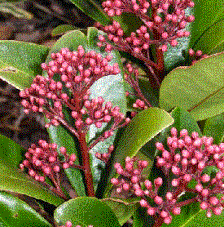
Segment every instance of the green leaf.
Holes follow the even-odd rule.
[[[183,129],[187,129],[189,133],[190,134],[195,131],[198,132],[199,136],[203,136],[202,135],[201,131],[197,123],[190,113],[183,109],[178,107],[176,107],[171,113],[172,118],[173,116],[174,122],[171,126],[170,126],[164,129],[161,133],[151,140],[141,148],[142,153],[144,154],[152,159],[157,155],[156,149],[156,145],[155,147],[156,142],[160,142],[164,144],[166,144],[167,138],[168,137],[170,136],[170,131],[172,127],[175,127],[178,131],[179,132]]]
[[[106,198],[101,200],[102,201],[104,201],[112,210],[118,219],[118,220],[120,224],[121,225],[125,224],[131,217],[139,206],[139,199],[137,202],[136,200],[134,201],[124,200],[112,198]]]
[[[194,0],[195,5],[194,10],[195,20],[192,26],[191,33],[191,46],[195,47],[194,46],[200,38],[205,31],[214,26],[215,23],[224,18],[224,0]]]
[[[21,162],[23,158],[22,159],[22,154],[26,153],[25,152],[25,148],[24,150],[20,145],[16,143],[12,140],[6,137],[7,136],[0,135],[0,158],[1,158],[8,162],[11,166],[16,167],[18,167]]]
[[[169,227],[188,227],[186,226],[193,227],[193,223],[198,224],[194,227],[199,226],[203,227],[208,225],[204,221],[203,225],[199,225],[201,224],[201,220],[199,224],[199,221],[198,223],[193,221],[196,216],[197,218],[197,215],[201,214],[201,211],[199,207],[199,203],[192,203],[192,204],[185,206],[181,207],[181,214],[179,215],[172,215],[173,218],[171,224],[169,224]],[[205,221],[206,217],[205,212],[203,215],[203,218]],[[162,227],[168,226],[166,224],[162,224]]]
[[[27,19],[32,19],[34,15],[29,12],[25,10],[20,8],[13,4],[8,2],[3,3],[2,4],[0,0],[0,12],[12,14],[14,16],[18,18]]]
[[[213,137],[214,141],[214,144],[219,144],[223,141],[224,137],[224,115],[223,113],[221,114],[216,116],[208,119],[206,120],[203,132],[203,135],[211,137]]]
[[[147,227],[153,226],[154,221],[152,216],[150,216],[146,213],[146,209],[142,207],[139,207],[137,211],[134,213],[133,218],[133,227],[144,227],[149,226]]]
[[[168,111],[177,106],[189,111],[193,117],[197,120],[203,120],[221,113],[224,112],[224,104],[223,99],[224,95],[224,80],[223,76],[224,72],[224,67],[223,63],[224,59],[224,54],[217,54],[212,56],[205,59],[199,61],[192,66],[188,67],[181,67],[176,69],[169,73],[163,81],[160,90],[160,107]]]
[[[169,131],[170,132],[171,127],[175,127],[178,131],[178,132],[182,130],[183,129],[187,129],[189,134],[190,134],[195,131],[199,133],[199,136],[203,136],[202,135],[201,131],[197,123],[193,117],[192,117],[190,113],[185,110],[181,108],[177,107],[172,111],[171,115],[174,119],[174,123],[169,129],[167,128]]]
[[[150,108],[141,112],[135,116],[122,134],[120,139],[115,150],[115,154],[111,166],[113,166],[117,162],[123,165],[127,156],[132,157],[136,155],[143,145],[144,145],[151,139],[164,129],[169,126],[173,123],[173,118],[165,111],[161,109],[157,108]],[[107,173],[109,177],[109,180],[116,175],[114,167],[111,172]],[[106,191],[108,191],[111,185],[107,185]]]
[[[79,45],[82,45],[85,49],[87,45],[87,39],[86,37],[81,31],[75,30],[64,35],[59,39],[51,49],[48,56],[46,60],[46,64],[47,63],[51,60],[51,53],[55,53],[60,51],[61,49],[66,47],[70,49],[70,51],[73,51],[77,49]],[[59,147],[64,146],[69,154],[75,153],[78,157],[80,155],[79,154],[76,148],[77,144],[75,139],[74,136],[63,127],[61,126],[53,127],[51,126],[48,130],[51,140],[51,142],[57,143]],[[75,190],[78,196],[86,196],[82,173],[77,169],[68,168],[70,169],[65,170],[66,174]],[[78,158],[75,162],[76,165],[80,164]],[[69,114],[65,109],[64,111],[67,115],[68,116]],[[73,119],[68,122],[72,123]],[[44,75],[46,76],[46,74],[44,71]],[[58,75],[56,79],[59,79]]]
[[[224,19],[220,21],[219,21],[216,23],[211,27],[205,31],[199,40],[194,47],[195,50],[200,50],[204,53],[210,55],[214,53],[220,52],[224,50]]]
[[[86,37],[81,31],[77,30],[69,32],[68,33],[64,35],[59,39],[58,40],[50,50],[46,60],[47,64],[51,59],[51,53],[56,53],[60,51],[61,49],[66,47],[69,48],[70,51],[76,50],[79,45],[82,45],[84,49],[85,47],[87,42],[87,38]]]
[[[181,214],[179,215],[173,216],[173,220],[172,221],[170,225],[169,223],[169,227],[215,227],[221,227],[223,226],[224,218],[224,213],[223,211],[221,215],[213,215],[209,218],[207,218],[206,213],[206,211],[204,210],[199,209],[199,204],[197,203],[193,203],[193,204],[186,206],[182,207],[181,210]],[[168,225],[164,224],[161,226],[165,227]]]
[[[53,29],[51,33],[51,34],[53,37],[56,36],[61,35],[69,31],[77,29],[76,28],[76,27],[71,25],[65,24],[64,25],[60,25]]]
[[[99,22],[103,25],[107,25],[110,21],[109,17],[105,14],[102,8],[96,1],[92,0],[69,0],[74,4],[83,12],[87,15],[94,19],[94,20]]]
[[[71,221],[74,226],[79,225],[83,227],[87,227],[88,225],[92,225],[95,227],[120,227],[120,225],[114,213],[113,213],[111,209],[106,203],[99,200],[95,198],[87,197],[82,197],[74,199],[68,201],[64,203],[55,210],[54,217],[56,221],[60,225],[67,223],[65,222],[67,221]]]
[[[3,227],[19,227],[23,226],[36,227],[36,226],[40,227],[44,227],[51,226],[44,218],[33,209],[24,202],[18,198],[8,193],[4,192],[0,192],[0,226]]]
[[[63,200],[41,185],[32,179],[28,179],[26,175],[20,172],[5,162],[5,161],[6,160],[0,159],[0,190],[5,191],[14,192],[16,193],[28,195],[28,196],[36,198],[57,206],[63,202]]]
[[[148,78],[140,77],[139,78],[139,85],[142,92],[144,96],[150,103],[153,107],[158,107],[159,102],[158,97],[159,95],[157,90],[154,90],[151,86]]]
[[[40,64],[45,61],[47,55],[49,50],[47,47],[30,43],[15,41],[2,40],[0,43],[0,76],[1,78],[14,86],[19,89],[23,89],[30,86],[34,78],[37,74],[41,74],[42,70]]]

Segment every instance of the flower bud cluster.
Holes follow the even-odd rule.
[[[193,64],[199,60],[207,57],[209,55],[203,54],[201,50],[197,50],[196,53],[193,49],[189,49],[189,51],[188,51],[190,59],[192,63]]]
[[[145,103],[145,102],[139,99],[137,99],[133,105],[133,107],[141,110],[147,109],[148,107]]]
[[[124,189],[124,191],[129,191],[134,190],[134,194],[138,196],[142,193],[142,190],[140,188],[139,183],[143,181],[142,172],[148,165],[148,162],[139,160],[135,157],[134,158],[126,157],[125,162],[125,168],[122,167],[120,163],[116,163],[114,166],[116,170],[117,173],[123,177],[120,179],[113,178],[112,177],[111,182],[116,188],[117,193],[121,193]]]
[[[42,68],[47,71],[48,77],[38,76],[35,78],[31,87],[20,92],[20,96],[23,98],[22,103],[25,109],[25,113],[29,113],[29,111],[38,112],[43,112],[50,121],[46,125],[47,128],[51,125],[57,126],[64,123],[63,105],[67,107],[72,111],[71,114],[75,121],[76,137],[79,132],[86,132],[91,124],[95,124],[96,128],[101,128],[103,124],[113,121],[113,125],[109,131],[105,132],[105,137],[107,138],[112,135],[115,129],[122,126],[130,121],[129,119],[125,119],[125,117],[117,106],[113,107],[111,102],[104,103],[103,97],[99,97],[95,99],[90,100],[90,86],[101,77],[118,74],[120,70],[117,63],[111,66],[109,63],[113,59],[109,54],[105,58],[95,51],[85,52],[82,46],[79,46],[77,51],[70,52],[68,48],[64,48],[58,53],[52,53],[51,56],[52,60],[47,64],[43,63]],[[54,74],[60,75],[61,82],[53,79]],[[71,92],[71,98],[64,91],[67,89]]]
[[[204,136],[200,138],[197,132],[193,132],[190,136],[186,129],[181,130],[179,136],[176,128],[171,128],[171,137],[167,137],[167,143],[168,149],[166,149],[162,143],[158,142],[156,144],[156,149],[162,152],[161,157],[157,155],[157,166],[162,169],[167,179],[173,178],[167,190],[166,194],[162,196],[157,193],[163,183],[163,179],[159,177],[154,180],[154,183],[148,180],[143,181],[140,170],[138,176],[134,178],[133,164],[134,160],[127,158],[124,170],[118,162],[115,167],[118,174],[121,175],[121,179],[112,178],[111,183],[117,187],[117,192],[128,191],[141,198],[140,203],[141,206],[147,208],[147,213],[150,215],[159,215],[165,224],[170,224],[172,220],[171,213],[175,215],[179,215],[181,211],[181,207],[194,202],[199,202],[201,210],[207,210],[207,217],[209,217],[213,214],[220,215],[223,209],[224,203],[224,196],[218,199],[217,195],[224,194],[223,182],[224,174],[224,143],[217,145],[213,145],[213,138]],[[184,192],[189,192],[195,195],[193,198],[182,201],[178,201],[181,196]],[[212,166],[218,170],[213,178],[206,173],[206,168]],[[188,182],[195,182],[195,186],[193,186]]]
[[[57,53],[52,53],[51,56],[52,60],[48,64],[44,63],[41,65],[51,79],[55,74],[59,74],[61,79],[64,83],[67,88],[75,89],[76,94],[82,96],[83,90],[87,89],[96,81],[102,77],[110,75],[115,75],[121,72],[120,71],[119,67],[117,62],[112,65],[108,64],[112,61],[112,56],[108,55],[103,58],[101,54],[94,51],[86,52],[82,46],[79,46],[77,50],[72,52],[67,48],[63,48]]]
[[[194,2],[190,0],[170,0],[166,1],[162,0],[148,0],[150,1],[143,0],[139,1],[133,0],[107,0],[102,3],[105,12],[111,17],[115,16],[119,16],[123,13],[131,13],[137,16],[144,23],[136,32],[132,32],[129,37],[124,37],[124,32],[119,23],[115,21],[110,25],[103,27],[98,23],[95,25],[108,34],[108,39],[114,43],[116,47],[118,47],[124,51],[132,51],[136,54],[142,53],[146,50],[153,44],[159,45],[163,52],[167,51],[167,43],[169,43],[173,46],[177,46],[177,38],[186,37],[191,34],[185,30],[187,23],[194,21],[194,15],[187,16],[185,11],[189,6],[190,8],[194,7]],[[106,40],[102,35],[99,39],[99,46],[105,45]],[[109,51],[113,48],[111,45],[107,43],[106,50]],[[150,17],[148,13],[149,9],[152,12]]]
[[[116,128],[124,126],[122,122],[125,124],[130,122],[129,118],[125,118],[124,114],[120,112],[120,108],[117,106],[113,107],[112,103],[109,101],[104,104],[105,100],[101,97],[98,97],[98,98],[90,100],[85,100],[82,105],[81,107],[83,107],[78,111],[72,111],[72,117],[76,120],[75,123],[76,128],[79,129],[83,130],[89,127],[89,125],[90,125],[94,124],[97,128],[101,128],[103,124],[103,123],[107,123],[111,122],[112,119],[113,121],[113,125],[109,130],[104,133],[104,136],[107,138],[113,135],[113,132]]]
[[[170,199],[164,199],[158,195],[158,190],[163,183],[163,179],[159,177],[154,180],[154,186],[151,181],[143,179],[142,173],[143,169],[147,167],[148,163],[147,161],[141,161],[134,158],[127,157],[125,161],[125,169],[118,163],[115,164],[116,172],[120,175],[120,179],[112,178],[111,182],[116,188],[117,193],[128,192],[136,196],[141,198],[140,203],[141,206],[147,208],[147,213],[152,216],[158,214],[163,218],[163,222],[167,224],[171,223],[172,217],[170,211],[172,210],[174,214],[180,214],[180,208],[176,206],[176,200],[173,199],[172,193],[168,192],[166,197]],[[147,198],[149,198],[153,201],[155,205],[153,206],[149,204]],[[134,168],[134,165],[137,165],[137,168]]]
[[[224,193],[223,185],[224,169],[224,143],[217,145],[213,145],[213,138],[203,136],[201,139],[196,131],[189,135],[186,129],[181,130],[179,138],[176,128],[171,128],[171,137],[167,137],[167,144],[169,148],[168,152],[161,143],[157,143],[156,146],[158,150],[162,151],[162,157],[157,157],[157,166],[162,168],[166,174],[169,170],[175,177],[171,183],[172,187],[177,188],[183,188],[183,191],[188,190],[196,194],[196,200],[200,202],[201,209],[207,210],[207,216],[210,217],[212,212],[216,215],[221,214],[223,207],[222,199],[218,199],[215,195]],[[206,168],[212,166],[216,168],[217,172],[214,178],[211,178],[206,172]],[[197,182],[195,188],[191,190],[187,187],[189,182],[193,180],[193,181]]]
[[[50,144],[43,140],[39,140],[38,144],[39,146],[32,144],[31,146],[25,154],[26,159],[20,164],[20,168],[24,171],[24,167],[28,169],[28,174],[32,177],[37,181],[41,182],[45,182],[46,177],[50,178],[53,183],[56,176],[61,170],[62,169],[66,169],[71,167],[74,163],[76,159],[76,155],[74,154],[68,155],[66,151],[66,148],[62,147],[60,147],[60,151],[63,157],[64,157],[64,161],[60,160],[57,150],[57,144],[54,143]]]
[[[72,227],[72,223],[73,222],[67,221],[65,225],[59,227]],[[88,225],[88,227],[93,227],[93,225]],[[75,226],[78,227],[82,227],[79,225]]]

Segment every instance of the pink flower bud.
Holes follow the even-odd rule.
[[[150,216],[154,216],[156,212],[155,209],[156,208],[150,207],[149,207],[147,211],[147,212]]]

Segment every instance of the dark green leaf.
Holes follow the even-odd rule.
[[[219,144],[223,141],[224,135],[224,114],[221,114],[214,117],[210,118],[206,120],[204,128],[203,133],[205,136],[209,136],[213,137],[214,141],[214,144]]]
[[[199,40],[202,34],[208,29],[213,26],[216,22],[224,18],[224,0],[194,0],[195,5],[194,10],[195,20],[192,27],[191,32],[191,46],[193,46],[197,40]]]
[[[20,172],[5,162],[5,160],[1,159],[0,160],[0,190],[4,191],[15,192],[20,194],[24,194],[34,198],[42,200],[51,204],[57,205],[62,204],[63,200],[41,185],[35,181],[31,179],[28,179],[26,175]]]
[[[211,26],[213,27],[211,27],[205,31],[199,40],[194,47],[195,50],[201,50],[204,54],[208,54],[209,55],[215,53],[220,52],[224,50],[224,17],[223,20],[219,21],[216,23]]]
[[[68,221],[71,221],[74,226],[79,225],[83,227],[87,227],[88,225],[92,225],[95,227],[120,227],[119,223],[115,215],[112,211],[111,209],[106,203],[99,200],[95,198],[87,197],[80,198],[82,197],[74,199],[68,201],[64,203],[55,210],[54,218],[60,225],[64,224]]]
[[[110,21],[109,17],[106,15],[101,7],[96,1],[92,0],[69,0],[73,3],[83,12],[87,15],[92,18],[96,21],[100,22],[103,25],[105,25],[109,23]]]
[[[118,219],[118,220],[120,224],[121,225],[125,224],[131,217],[135,211],[139,206],[139,201],[134,201],[124,200],[112,198],[104,198],[106,199],[102,199],[112,210],[115,214]]]
[[[178,131],[181,131],[183,129],[187,129],[189,134],[190,134],[195,131],[199,133],[199,136],[203,136],[202,135],[201,131],[197,123],[193,117],[192,117],[190,113],[185,110],[181,108],[177,107],[172,111],[171,115],[174,119],[174,123],[169,129],[167,127],[166,131],[168,129],[170,131],[171,127],[175,127]]]
[[[3,227],[19,227],[23,226],[36,227],[47,227],[51,226],[44,218],[33,209],[24,202],[16,197],[8,193],[4,192],[0,192],[0,226]]]
[[[207,223],[205,221],[201,226],[201,221],[199,222],[194,222],[194,220],[197,216],[201,214],[202,210],[200,210],[199,205],[199,203],[195,203],[182,207],[181,208],[181,213],[182,214],[173,216],[173,218],[171,224],[169,224],[169,227],[189,227],[198,226],[202,227],[207,226]],[[204,210],[203,219],[205,220],[207,219]],[[164,227],[168,225],[164,224],[162,226]],[[197,225],[193,225],[196,224],[197,223]]]
[[[2,135],[0,135],[0,157],[9,163],[14,167],[18,167],[19,165],[22,160],[22,154],[26,153],[25,152],[25,149],[24,149],[19,145],[12,140]]]
[[[224,218],[224,214],[222,211],[222,214],[220,216],[216,215],[212,215],[212,217],[208,218],[206,216],[206,212],[205,210],[201,210],[199,209],[199,205],[198,203],[194,203],[192,204],[181,208],[181,214],[177,216],[174,216],[171,224],[169,224],[169,227],[215,227],[221,227],[223,226]],[[168,225],[164,224],[161,226],[165,227]]]
[[[154,221],[152,216],[150,216],[146,213],[146,209],[141,207],[139,207],[137,211],[134,213],[133,218],[133,227],[147,227],[145,226],[149,227],[153,226]]]
[[[224,103],[223,99],[224,95],[224,80],[223,76],[224,72],[224,67],[223,63],[224,59],[224,54],[217,54],[212,56],[205,59],[199,61],[192,66],[188,67],[181,67],[176,69],[169,73],[162,83],[160,90],[160,107],[168,111],[177,106],[189,111],[193,117],[197,120],[203,120],[221,113],[224,112]]]
[[[40,66],[45,60],[49,50],[47,47],[30,43],[15,41],[2,40],[0,43],[0,72],[1,78],[14,86],[19,89],[23,89],[30,86],[34,78],[37,74],[41,74],[42,70]]]

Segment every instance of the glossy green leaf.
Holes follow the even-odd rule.
[[[224,18],[224,0],[194,0],[195,5],[194,10],[195,20],[192,27],[191,32],[191,46],[195,45],[205,31],[214,26],[215,23]]]
[[[135,116],[122,134],[118,142],[112,164],[111,165],[113,168],[114,163],[118,162],[123,165],[127,156],[131,157],[135,156],[143,145],[144,145],[151,139],[164,129],[169,126],[173,123],[173,118],[165,111],[161,109],[157,108],[150,108],[141,112]],[[114,167],[109,174],[108,172],[109,180],[116,175]],[[108,191],[111,186],[110,183],[105,190]]]
[[[115,215],[112,211],[112,210],[106,203],[99,200],[95,198],[87,197],[82,197],[74,199],[68,201],[64,203],[55,210],[54,217],[56,221],[60,225],[65,224],[67,220],[68,221],[71,221],[74,226],[79,225],[83,227],[87,227],[88,225],[92,225],[95,227],[120,227],[120,225]]]
[[[5,160],[1,159],[0,160],[0,190],[5,191],[13,192],[21,194],[24,194],[34,198],[39,199],[54,205],[58,205],[62,203],[63,201],[62,199],[55,195],[50,191],[32,179],[28,179],[26,175],[20,172],[5,162]]]
[[[3,2],[2,4],[0,0],[0,12],[4,13],[8,13],[13,15],[14,16],[18,18],[27,19],[31,19],[33,18],[33,14],[23,9],[18,7],[15,5],[9,2]]]
[[[24,202],[18,198],[6,192],[0,192],[0,226],[3,227],[19,227],[23,226],[36,227],[47,227],[51,226],[44,218],[33,209]]]
[[[139,207],[137,211],[134,213],[133,218],[133,227],[144,227],[149,226],[147,227],[152,227],[154,222],[153,217],[148,215],[145,208]]]
[[[94,19],[94,20],[99,22],[103,25],[105,25],[109,23],[110,21],[109,17],[105,14],[102,8],[96,1],[92,0],[69,0],[74,4],[83,12],[87,15]]]
[[[14,86],[19,89],[23,89],[30,86],[34,78],[37,74],[41,74],[42,70],[40,66],[45,60],[49,50],[47,47],[35,44],[16,41],[0,40],[0,76],[1,78]]]
[[[143,25],[143,22],[137,16],[132,13],[124,13],[120,16],[114,16],[113,19],[114,20],[120,23],[121,27],[127,36],[130,36],[131,32],[136,32],[136,30],[140,28],[141,25]]]
[[[77,28],[71,25],[65,24],[64,25],[60,25],[53,29],[51,33],[52,36],[56,36],[61,35],[69,31],[76,29]]]
[[[20,145],[16,143],[12,140],[6,137],[7,136],[0,135],[0,157],[9,163],[14,167],[18,167],[22,160],[23,160],[22,155],[23,154],[25,153],[25,149],[23,149]]]
[[[174,124],[169,128],[169,132],[171,127],[175,127],[178,131],[181,131],[183,129],[187,129],[189,134],[190,134],[194,131],[199,133],[199,136],[203,136],[202,135],[201,131],[197,123],[193,117],[192,117],[190,113],[185,110],[181,108],[177,107],[172,111],[171,115],[174,119]]]
[[[70,51],[76,50],[79,45],[81,45],[84,47],[86,46],[87,40],[86,36],[80,31],[79,30],[75,30],[75,31],[68,32],[68,33],[64,35],[59,39],[57,41],[54,45],[50,50],[46,60],[47,64],[51,59],[51,56],[50,58],[51,53],[55,53],[60,51],[63,48],[69,48]]]
[[[199,40],[194,47],[195,50],[200,50],[204,53],[209,55],[212,54],[223,51],[224,49],[224,17],[223,20],[219,21],[213,25],[203,33]],[[224,15],[224,12],[223,13]]]
[[[181,214],[179,215],[172,215],[173,218],[171,224],[169,224],[169,227],[187,227],[193,226],[194,222],[196,225],[196,222],[193,221],[195,217],[200,214],[202,210],[200,210],[199,205],[199,203],[192,203],[192,204],[185,206],[181,207]],[[204,213],[203,215],[203,219],[206,219],[206,215]],[[207,226],[204,221],[203,225],[201,225],[201,227],[203,226]],[[168,225],[164,224],[161,226],[164,227]],[[197,227],[198,226],[200,226],[200,224],[201,223],[197,223]]]
[[[192,66],[188,67],[181,67],[176,69],[169,73],[163,81],[160,90],[160,107],[168,111],[177,106],[189,111],[193,117],[197,120],[203,120],[221,113],[224,112],[224,76],[223,78],[224,71],[224,67],[223,63],[224,59],[224,54],[217,54],[212,56],[205,59],[199,61]]]
[[[197,203],[190,204],[192,205],[182,207],[181,212],[181,214],[176,216],[173,216],[173,220],[172,221],[170,225],[169,223],[169,227],[216,227],[222,227],[224,222],[224,213],[223,211],[221,215],[213,215],[209,218],[207,218],[206,214],[206,210],[203,210],[199,209],[199,204]],[[161,226],[165,227],[168,225],[164,224]]]
[[[113,198],[104,198],[106,199],[102,199],[112,210],[118,219],[118,220],[120,224],[121,225],[125,224],[128,221],[139,206],[139,201],[134,201],[124,200]]]
[[[64,35],[59,39],[51,49],[47,58],[46,63],[48,63],[51,59],[50,55],[53,53],[59,52],[61,49],[66,47],[70,49],[72,51],[77,49],[79,45],[82,45],[85,49],[87,45],[87,39],[86,37],[81,31],[75,30]],[[62,126],[54,127],[51,126],[48,130],[50,137],[52,142],[57,143],[59,147],[64,146],[69,154],[76,153],[77,157],[78,156],[78,152],[76,148],[77,145],[74,136],[71,134],[64,128]],[[65,170],[66,174],[75,190],[78,196],[86,196],[82,173],[77,169],[68,168],[70,169]],[[76,165],[80,164],[78,158],[75,162]],[[69,117],[69,112],[64,111]],[[72,123],[72,120],[70,120],[70,123]],[[44,75],[46,75],[45,73],[44,71]]]
[[[216,116],[208,119],[206,120],[203,132],[203,135],[211,137],[213,137],[214,141],[214,144],[218,144],[222,142],[224,138],[224,115],[223,113],[221,114]]]
[[[168,137],[170,136],[170,131],[172,127],[175,127],[178,131],[179,132],[183,129],[187,129],[189,133],[190,134],[195,131],[198,132],[199,136],[203,136],[202,135],[201,131],[197,123],[190,113],[183,109],[178,107],[176,107],[171,113],[172,118],[173,116],[174,122],[171,126],[170,126],[164,129],[161,133],[151,140],[146,144],[142,147],[140,151],[148,157],[150,157],[152,159],[157,155],[156,149],[156,145],[155,147],[156,142],[160,142],[164,144],[166,144],[167,138]]]

